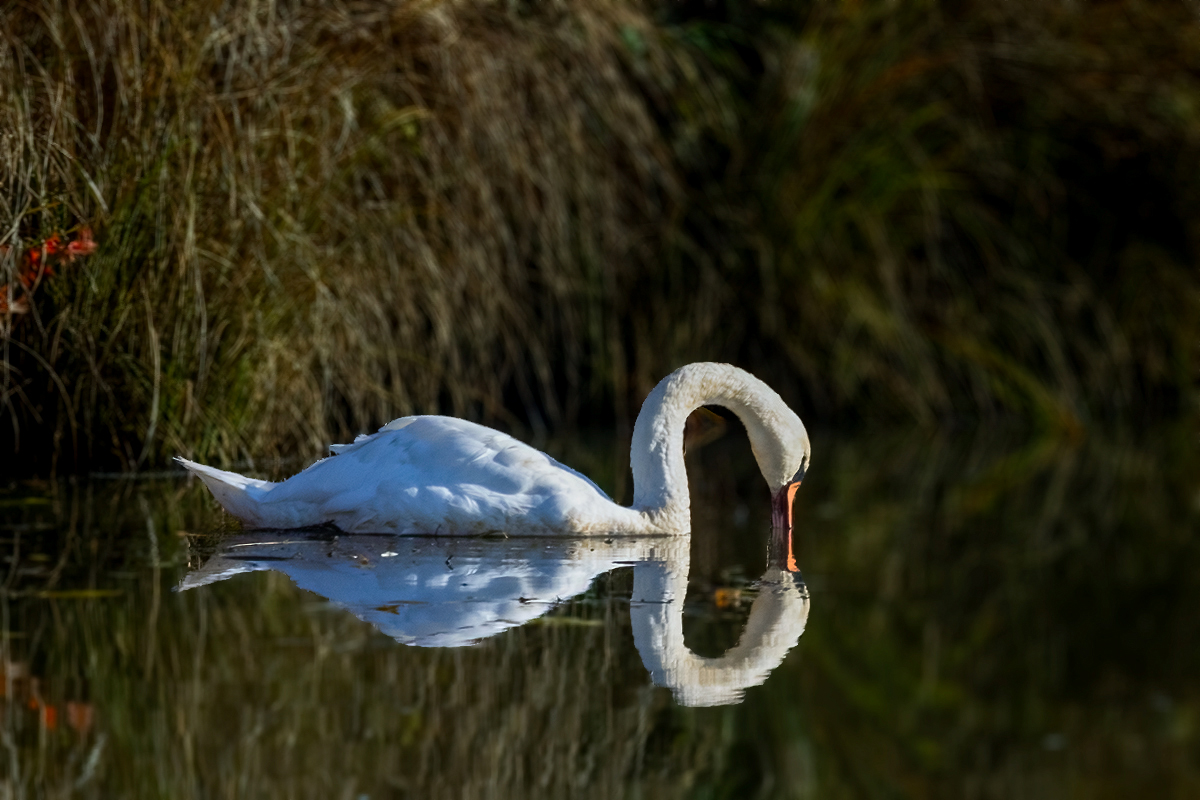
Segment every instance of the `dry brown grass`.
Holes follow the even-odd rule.
[[[223,460],[318,451],[325,443],[414,410],[507,419],[518,402],[526,419],[561,424],[600,388],[624,384],[629,369],[613,304],[625,276],[651,272],[679,193],[670,148],[653,117],[656,92],[700,86],[699,68],[665,45],[641,9],[618,2],[510,10],[489,3],[185,4],[113,2],[93,4],[44,3],[3,12],[0,84],[14,91],[0,110],[0,172],[5,178],[4,241],[19,241],[80,219],[95,222],[103,246],[84,271],[58,280],[56,301],[5,340],[5,405],[14,436],[43,442],[36,429],[52,426],[57,450],[86,459],[113,453],[129,468],[177,451]],[[704,91],[696,89],[690,114],[704,115]]]

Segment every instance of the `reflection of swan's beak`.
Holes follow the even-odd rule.
[[[793,525],[793,516],[792,507],[795,494],[800,485],[800,481],[795,481],[786,485],[775,494],[772,500],[772,537],[769,552],[769,563],[793,572],[798,572],[794,556],[792,539]]]

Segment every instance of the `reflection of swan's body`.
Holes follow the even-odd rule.
[[[265,539],[244,535],[230,540],[199,569],[186,576],[179,588],[190,589],[249,571],[270,570],[286,573],[300,588],[317,593],[404,644],[443,647],[466,646],[546,614],[556,603],[587,591],[596,575],[649,558],[667,558],[658,550],[676,537],[631,537],[568,539],[560,537],[521,537],[513,540],[349,535],[330,538],[300,530],[293,534]]]
[[[424,646],[465,646],[546,614],[556,603],[586,591],[596,576],[621,566],[635,567],[631,613],[635,644],[655,683],[671,688],[680,704],[713,705],[738,702],[744,689],[762,683],[796,643],[807,620],[808,597],[796,574],[772,567],[765,573],[740,643],[720,658],[699,658],[685,646],[682,629],[683,604],[687,583],[690,537],[528,538],[516,540],[444,539],[357,535],[329,537],[300,532],[266,539],[245,535],[228,540],[205,565],[184,578],[180,589],[195,588],[242,572],[271,569],[287,574],[300,587],[320,594],[402,643]]]
[[[687,532],[690,526],[687,478],[683,460],[683,429],[688,413],[703,405],[721,405],[735,412],[745,425],[757,461],[773,492],[777,520],[790,529],[792,495],[809,462],[809,440],[803,424],[772,389],[746,372],[728,365],[703,363],[683,367],[665,378],[649,395],[635,424],[631,456],[635,493],[632,509],[614,504],[594,483],[539,451],[504,434],[470,422],[439,416],[406,417],[392,422],[373,435],[360,436],[353,444],[331,447],[334,454],[280,484],[257,480],[178,459],[200,477],[228,512],[255,528],[292,528],[331,524],[346,532],[477,534],[493,532],[536,534],[642,534]]]

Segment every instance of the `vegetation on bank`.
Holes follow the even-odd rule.
[[[937,420],[1014,414],[1046,427],[1076,431],[1099,419],[1194,413],[1200,341],[1200,169],[1200,17],[1186,2],[779,1],[757,4],[619,2],[529,3],[454,2],[282,3],[40,0],[0,11],[0,246],[0,283],[16,284],[25,252],[57,234],[92,227],[99,249],[40,288],[26,314],[0,318],[0,444],[20,471],[157,465],[176,452],[224,462],[309,452],[411,411],[439,411],[536,429],[560,429],[596,412],[627,426],[648,387],[675,365],[694,359],[731,360],[761,373],[808,417]]]

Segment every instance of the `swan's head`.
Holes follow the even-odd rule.
[[[782,568],[794,572],[798,571],[793,554],[792,543],[793,516],[792,509],[794,497],[806,474],[810,463],[811,446],[807,433],[798,417],[785,407],[787,412],[774,428],[775,435],[769,445],[761,448],[755,446],[755,454],[762,472],[771,487],[773,542],[771,549],[771,561]]]
[[[745,425],[753,453],[772,494],[773,527],[790,535],[792,524],[792,500],[809,467],[811,448],[809,436],[801,420],[773,389],[760,380],[736,368],[726,367],[722,371],[728,383],[734,387],[733,391],[721,397],[716,401],[733,409]]]
[[[780,401],[772,414],[773,419],[764,419],[763,423],[748,422],[747,429],[755,457],[763,476],[769,485],[773,495],[799,485],[809,468],[811,448],[809,437],[805,428],[799,417]]]

